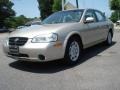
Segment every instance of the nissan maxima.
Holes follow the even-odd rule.
[[[102,12],[97,10],[91,9],[76,9],[78,10],[74,10],[60,11],[55,13],[51,15],[41,22],[41,24],[37,25],[33,25],[19,29],[11,33],[10,33],[9,37],[7,37],[4,43],[3,47],[5,54],[9,57],[17,60],[28,61],[43,62],[55,60],[61,60],[63,57],[64,59],[64,60],[70,64],[74,64],[81,60],[81,56],[82,50],[86,49],[87,48],[103,42],[107,44],[107,45],[111,45],[112,44],[113,32],[113,23],[108,19],[106,17]]]

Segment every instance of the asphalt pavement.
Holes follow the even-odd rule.
[[[113,42],[113,43],[110,47],[106,46],[103,44],[101,44],[85,50],[83,54],[83,56],[80,63],[74,66],[69,66],[65,64],[62,61],[64,60],[51,62],[41,63],[32,63],[16,61],[5,56],[2,49],[2,45],[3,41],[8,35],[7,33],[1,33],[0,36],[0,90],[120,90],[120,31],[116,30],[114,35]]]

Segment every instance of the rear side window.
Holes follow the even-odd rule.
[[[106,18],[101,12],[97,11],[95,11],[95,13],[99,22],[105,21],[106,19]]]

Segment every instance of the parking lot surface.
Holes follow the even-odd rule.
[[[93,47],[85,50],[81,61],[78,65],[73,66],[69,66],[59,61],[50,62],[42,63],[32,63],[16,61],[5,56],[2,49],[2,45],[3,41],[8,35],[7,33],[1,33],[0,36],[0,90],[120,90],[120,33],[119,31],[115,31],[113,42],[113,44],[109,47],[102,44]]]

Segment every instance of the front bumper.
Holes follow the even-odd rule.
[[[61,43],[59,42],[43,43],[31,43],[31,39],[29,39],[27,43],[23,46],[19,46],[19,55],[14,55],[9,52],[9,43],[7,42],[4,43],[3,48],[4,51],[7,56],[12,58],[16,60],[30,61],[37,62],[35,61],[41,62],[50,61],[60,59],[64,57],[64,49],[62,43],[58,46],[57,45],[56,47],[57,43]],[[44,56],[44,60],[40,58],[40,56]]]

